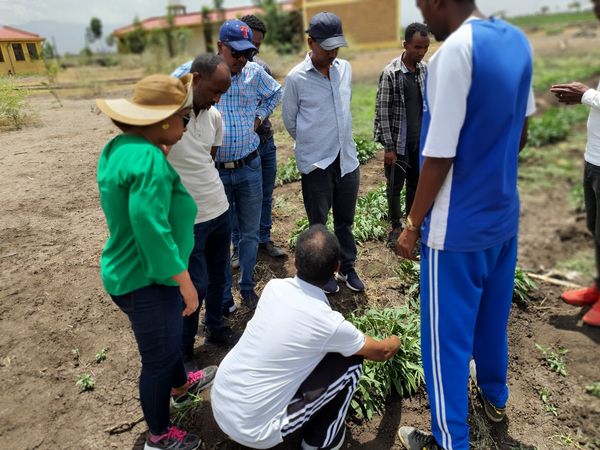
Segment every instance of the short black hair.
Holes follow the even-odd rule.
[[[248,25],[253,31],[257,31],[262,32],[266,37],[267,29],[265,23],[258,17],[254,15],[246,15],[242,17],[241,16],[240,20]]]
[[[409,43],[413,36],[417,33],[424,37],[428,37],[429,33],[428,27],[424,24],[416,22],[409,24],[405,30],[404,40]]]
[[[296,245],[295,254],[295,260],[298,277],[307,282],[320,287],[326,284],[329,279],[333,276],[338,266],[340,258],[340,246],[337,237],[326,228],[326,226],[320,224],[316,224],[311,226],[299,235]]]
[[[200,76],[204,79],[208,78],[213,75],[217,68],[221,64],[225,64],[225,60],[219,55],[212,53],[205,53],[197,56],[193,61],[190,70],[193,74],[195,72],[200,74]]]

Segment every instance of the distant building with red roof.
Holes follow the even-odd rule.
[[[42,73],[46,70],[42,59],[42,46],[45,39],[37,34],[12,27],[4,26],[0,28],[0,75],[35,72]]]
[[[206,52],[211,44],[216,49],[219,28],[224,21],[241,17],[250,14],[259,14],[263,12],[261,8],[253,5],[228,8],[221,10],[211,10],[206,16],[201,12],[187,13],[184,5],[171,1],[167,8],[172,18],[174,28],[188,28],[191,32],[191,36],[187,40],[186,51],[190,53]],[[136,30],[136,27],[140,27],[145,31],[149,32],[165,30],[169,27],[167,16],[152,17],[141,20],[136,24],[131,24],[114,30],[113,34],[120,43],[124,44],[127,34]],[[296,8],[293,0],[285,0],[279,3],[283,11],[290,11]],[[207,28],[207,23],[210,27],[208,35]],[[206,42],[209,35],[211,42]],[[119,48],[125,48],[121,44]]]

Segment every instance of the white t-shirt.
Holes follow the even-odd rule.
[[[212,159],[210,151],[213,146],[221,146],[223,139],[223,127],[221,115],[217,109],[211,106],[209,110],[201,110],[197,116],[191,111],[187,130],[180,141],[173,146],[168,156],[168,160],[178,173],[183,184],[198,206],[198,211],[195,223],[207,222],[225,213],[228,209],[229,205],[221,179]]]
[[[260,449],[273,447],[282,441],[280,429],[287,424],[286,410],[289,403],[300,386],[327,353],[339,353],[347,357],[355,354],[364,346],[365,336],[338,312],[332,310],[324,293],[320,288],[296,278],[271,280],[265,287],[254,315],[236,346],[228,353],[219,366],[211,392],[211,400],[214,417],[221,429],[234,440],[243,445]]]
[[[582,103],[591,107],[591,109],[587,125],[587,143],[584,157],[585,161],[596,166],[600,166],[600,83],[597,90],[591,89],[585,92],[582,98]]]

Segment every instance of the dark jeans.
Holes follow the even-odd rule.
[[[141,358],[142,367],[139,385],[140,399],[144,417],[152,434],[158,435],[166,432],[169,425],[169,405],[171,388],[184,386],[187,378],[180,349],[182,332],[182,319],[183,301],[178,287],[154,284],[123,295],[111,296],[114,302],[129,317]]]
[[[253,273],[256,262],[259,238],[259,231],[262,197],[262,176],[261,157],[256,157],[245,166],[237,169],[219,169],[219,174],[224,186],[227,197],[230,205],[235,204],[235,209],[230,208],[230,215],[235,216],[240,230],[239,252],[240,270],[240,277],[239,284],[240,290],[249,290],[254,288]],[[226,278],[225,296],[229,296],[226,291],[230,291],[232,284],[230,272]],[[231,218],[232,226],[235,219]]]
[[[272,216],[272,196],[275,184],[277,170],[276,149],[273,136],[268,137],[261,137],[261,143],[257,149],[261,157],[262,173],[262,187],[263,191],[262,204],[259,232],[259,243],[266,243],[271,240]],[[237,248],[239,244],[239,231],[235,214],[233,214],[234,217],[232,225],[232,244]],[[231,208],[235,208],[234,204]]]
[[[583,183],[585,206],[587,218],[587,227],[594,237],[595,252],[596,258],[596,283],[600,287],[600,167],[589,163],[585,162]]]
[[[326,224],[329,210],[333,208],[334,231],[339,241],[341,250],[341,272],[345,274],[354,269],[357,250],[352,230],[360,181],[360,169],[358,168],[342,177],[339,157],[326,169],[315,169],[308,174],[302,174],[302,190],[304,205],[310,225],[317,224]]]
[[[188,269],[192,280],[197,290],[200,301],[200,306],[193,314],[184,318],[183,327],[182,350],[185,356],[191,356],[193,353],[195,337],[198,329],[200,307],[204,298],[206,308],[205,323],[210,332],[224,327],[222,311],[223,297],[226,278],[226,271],[230,271],[229,244],[231,238],[230,219],[229,210],[221,215],[209,221],[195,224],[194,229],[195,245],[190,257]]]
[[[385,165],[385,175],[387,180],[386,189],[388,204],[388,214],[393,228],[397,228],[401,226],[402,211],[400,201],[402,188],[406,180],[405,212],[407,216],[413,204],[419,177],[419,141],[408,141],[406,147],[406,155],[399,155],[395,165],[391,166]]]
[[[298,429],[302,429],[303,440],[309,445],[324,448],[332,446],[338,442],[344,427],[346,415],[361,374],[363,357],[354,355],[347,358],[338,353],[328,353],[303,382],[289,404],[287,410],[289,423],[282,428],[281,432],[284,440]]]

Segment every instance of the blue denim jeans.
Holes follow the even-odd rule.
[[[237,169],[218,169],[230,205],[236,204],[236,208],[229,208],[232,217],[231,224],[237,219],[240,235],[238,246],[240,261],[240,275],[239,284],[240,290],[249,290],[254,288],[253,273],[256,262],[259,238],[259,229],[262,199],[262,177],[261,158],[258,156],[245,166]],[[231,274],[229,270],[224,293],[226,298],[232,287]]]
[[[223,296],[227,271],[230,271],[229,243],[231,238],[230,215],[229,210],[219,216],[209,221],[195,224],[194,229],[195,244],[190,257],[188,271],[197,290],[201,306],[204,299],[206,308],[205,323],[207,328],[212,332],[224,327],[222,311]],[[198,328],[200,307],[192,314],[184,318],[183,323],[182,351],[185,356],[192,356],[195,338]]]
[[[111,295],[114,302],[128,316],[137,343],[142,365],[139,385],[140,399],[144,417],[152,434],[158,435],[166,432],[169,425],[169,405],[171,388],[183,386],[188,381],[180,351],[183,317],[182,319],[183,301],[178,287],[153,284],[122,295]]]
[[[274,141],[273,136],[261,138],[261,143],[257,149],[261,157],[262,173],[262,187],[263,193],[261,214],[259,230],[259,243],[266,243],[271,240],[272,214],[272,196],[275,184],[277,171],[276,148]],[[237,222],[234,218],[232,225],[232,244],[237,248],[239,244],[239,231]],[[235,208],[235,204],[231,207]]]

